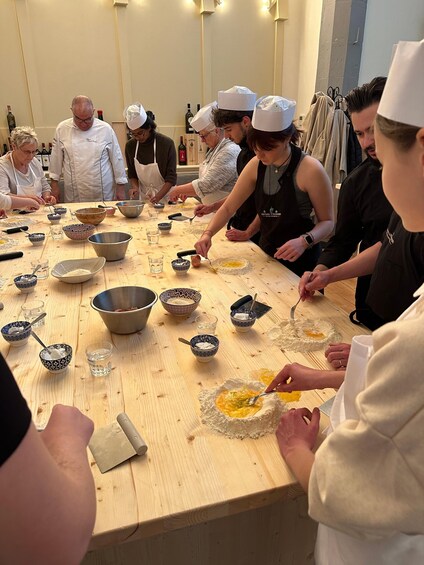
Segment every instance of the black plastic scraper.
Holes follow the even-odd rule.
[[[238,300],[230,306],[231,311],[238,310],[242,309],[244,311],[248,311],[252,305],[253,299],[251,295],[246,295]],[[270,310],[271,310],[271,307],[265,304],[255,301],[254,305],[253,310],[256,314],[257,318],[260,318]]]
[[[190,218],[181,214],[182,213],[176,213],[168,216],[169,221],[170,220],[179,221],[183,221],[190,220]]]

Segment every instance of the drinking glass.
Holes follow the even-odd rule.
[[[52,239],[57,240],[62,239],[63,237],[63,230],[61,225],[53,225],[50,227],[50,231]]]
[[[27,302],[22,305],[21,310],[26,321],[31,322],[41,314],[45,312],[45,303],[41,300],[35,300]],[[45,324],[45,317],[32,326],[35,328],[41,326]]]
[[[215,335],[217,323],[218,320],[216,316],[204,313],[203,313],[195,318],[197,330],[198,335],[205,334],[211,335]]]
[[[86,348],[86,354],[91,374],[96,377],[101,376],[106,376],[110,374],[112,367],[111,359],[113,346],[110,342],[104,341],[91,344]]]
[[[37,278],[40,279],[46,279],[49,275],[49,261],[47,260],[43,260],[39,259],[41,260],[35,260],[31,261],[31,266],[33,271],[39,264],[41,266],[40,267],[35,274],[36,274]]]
[[[159,231],[156,227],[156,229],[148,229],[146,230],[148,243],[150,245],[157,245],[159,242]]]
[[[161,254],[149,254],[148,257],[149,265],[150,269],[150,273],[154,274],[158,274],[163,272],[163,262],[164,256]]]

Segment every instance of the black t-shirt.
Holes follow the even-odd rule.
[[[26,434],[28,430],[31,420],[31,413],[7,364],[0,353],[0,466],[13,454]]]

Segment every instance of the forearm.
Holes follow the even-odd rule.
[[[172,186],[173,185],[169,182],[165,182],[161,189],[158,192],[155,196],[156,201],[158,201],[165,197],[167,193],[168,193]]]
[[[373,272],[380,248],[382,243],[378,243],[373,246],[358,254],[353,258],[346,262],[338,266],[328,270],[328,275],[329,273],[331,283],[351,278],[363,276],[371,274]]]
[[[334,222],[331,220],[324,220],[317,223],[308,233],[310,233],[314,239],[314,242],[317,243],[321,241],[327,237],[331,232],[334,226]]]
[[[260,217],[261,216],[257,215],[253,221],[248,227],[246,230],[247,233],[249,238],[253,237],[254,235],[260,231],[261,222]]]
[[[308,492],[308,487],[310,475],[315,456],[313,452],[306,446],[297,446],[288,450],[284,457],[287,464],[290,468],[300,484],[306,493]]]
[[[60,198],[60,193],[59,184],[57,180],[55,180],[51,179],[50,183],[51,189],[51,194],[55,197],[58,202]]]
[[[178,185],[174,188],[180,194],[187,196],[197,196],[197,194],[194,187],[192,183],[190,182],[191,183],[186,183],[182,185]]]

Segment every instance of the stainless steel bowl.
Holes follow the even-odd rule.
[[[116,287],[102,292],[93,297],[91,301],[92,308],[98,311],[107,328],[113,333],[120,334],[130,334],[135,333],[143,329],[146,324],[153,306],[156,302],[158,298],[157,294],[153,291],[144,287],[132,286],[125,287]]]
[[[130,234],[122,232],[105,232],[91,235],[88,239],[92,245],[98,257],[104,257],[108,261],[115,261],[122,260],[125,256],[128,245],[132,238]]]
[[[137,200],[139,201],[133,200],[125,201],[117,202],[116,205],[119,211],[125,216],[129,218],[135,218],[139,216],[143,210],[144,206],[144,202]]]

